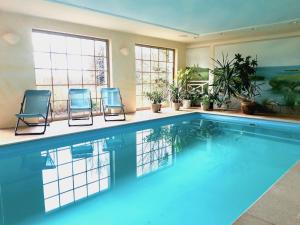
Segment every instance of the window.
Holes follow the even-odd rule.
[[[44,89],[51,90],[52,94],[52,98],[51,101],[54,112],[54,118],[65,117],[67,112],[68,89],[73,88],[86,88],[90,90],[93,101],[93,108],[95,113],[100,108],[99,105],[100,91],[101,87],[105,87],[109,85],[108,46],[108,41],[99,39],[78,36],[65,34],[33,30],[32,37],[34,52],[34,56],[36,83],[37,89]]]
[[[135,49],[136,63],[136,105],[137,109],[149,107],[150,104],[148,100],[145,95],[146,92],[152,91],[155,80],[160,78],[167,81],[171,84],[173,82],[174,72],[174,61],[175,51],[172,49],[163,48],[140,45],[136,45]]]

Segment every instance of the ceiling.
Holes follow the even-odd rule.
[[[249,1],[237,0],[108,0],[52,0],[48,0],[51,1],[91,10],[112,15],[152,24],[160,26],[190,33],[204,35],[219,32],[223,32],[249,27],[253,27],[277,23],[294,20],[300,17],[300,0],[253,0]]]
[[[300,35],[300,0],[253,0],[249,1],[237,0],[83,0],[26,0],[26,5],[23,0],[2,0],[0,3],[0,10],[53,19],[114,30],[177,41],[188,43],[199,43],[204,46],[207,43],[214,43],[236,39],[246,38],[250,36],[260,36],[289,34],[294,35]]]

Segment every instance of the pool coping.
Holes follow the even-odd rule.
[[[108,122],[104,123],[108,126],[102,127],[80,127],[85,129],[77,130],[70,132],[48,135],[47,133],[43,135],[34,135],[16,136],[14,138],[25,137],[25,139],[10,141],[2,144],[0,140],[0,148],[5,147],[10,145],[19,144],[26,142],[40,140],[44,140],[49,138],[60,137],[67,135],[82,133],[116,127],[122,127],[128,125],[137,124],[145,122],[154,121],[168,118],[181,116],[193,114],[205,114],[230,117],[234,118],[253,119],[261,121],[286,123],[295,125],[298,124],[300,125],[300,120],[292,119],[287,119],[279,118],[271,116],[253,115],[249,115],[238,113],[232,113],[232,111],[204,111],[197,108],[192,108],[187,110],[182,110],[174,112],[165,112],[168,114],[152,114],[155,115],[160,115],[157,117],[148,118],[144,118],[141,120],[131,120],[123,121],[117,124]],[[9,129],[0,129],[0,135],[2,130],[8,130],[13,133],[13,128]],[[71,127],[66,126],[67,129]],[[56,122],[62,122],[60,121],[53,121]]]
[[[254,202],[231,224],[234,225],[275,225],[296,224],[300,224],[300,204],[295,204],[295,202],[299,202],[300,198],[300,193],[299,189],[300,181],[300,160],[299,160],[294,164],[271,186]],[[293,180],[293,183],[290,181]]]
[[[139,124],[141,123],[160,120],[168,118],[177,117],[195,114],[198,114],[198,112],[192,111],[184,111],[183,113],[170,115],[154,118],[146,118],[142,120],[130,121],[122,121],[122,123],[110,123],[108,126],[104,127],[90,127],[90,129],[85,129],[74,131],[75,132],[64,133],[53,135],[34,135],[36,136],[30,135],[20,136],[16,136],[16,138],[21,137],[27,137],[30,139],[24,140],[20,140],[4,143],[6,144],[0,144],[0,148],[3,147],[11,146],[12,145],[25,143],[33,141],[38,141],[53,138],[60,137],[68,135],[73,135],[81,133],[85,133],[89,132],[105,130],[112,128],[121,127],[119,128],[129,125]],[[88,128],[86,127],[81,127],[84,128]]]

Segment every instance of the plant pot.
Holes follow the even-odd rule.
[[[191,106],[191,100],[182,100],[183,108],[185,109],[189,109]]]
[[[202,102],[202,107],[203,111],[209,111],[210,109],[210,104],[203,104]]]
[[[201,100],[196,100],[198,101],[192,102],[192,106],[196,107],[200,107],[201,105]]]
[[[251,101],[242,101],[241,104],[241,110],[244,114],[248,114],[251,115],[255,113],[256,105],[256,103]]]
[[[181,103],[176,103],[172,102],[172,108],[176,111],[178,111],[180,108]]]
[[[159,112],[161,108],[161,104],[156,104],[152,103],[151,107],[153,112],[156,113],[158,113]]]

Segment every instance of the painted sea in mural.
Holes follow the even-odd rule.
[[[295,66],[285,66],[263,67],[257,67],[257,81],[260,85],[261,91],[261,96],[257,97],[257,102],[272,102],[277,103],[281,105],[293,107],[300,106],[300,64]]]

